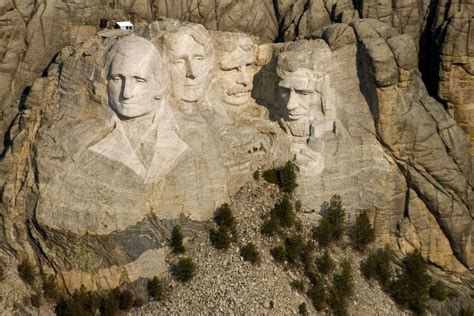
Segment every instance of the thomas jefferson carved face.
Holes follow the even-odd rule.
[[[251,94],[253,86],[253,78],[255,74],[256,50],[252,38],[239,34],[232,36],[219,45],[225,49],[219,55],[219,68],[217,76],[216,87],[221,100],[226,104],[232,106],[237,106],[249,103],[252,99]]]
[[[213,67],[212,44],[206,30],[200,25],[193,25],[191,26],[184,26],[180,28],[174,33],[167,34],[165,37],[165,54],[171,74],[172,80],[172,89],[175,97],[184,101],[193,102],[202,98],[205,93],[208,86],[210,74]]]
[[[160,100],[167,85],[168,79],[168,74],[164,70],[161,61],[161,57],[154,45],[150,42],[135,35],[131,35],[120,40],[114,45],[109,53],[110,64],[108,70],[108,91],[109,105],[121,119],[130,119],[140,117],[155,112],[160,104]]]

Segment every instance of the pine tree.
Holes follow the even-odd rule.
[[[173,252],[174,253],[176,254],[185,252],[185,248],[183,242],[183,235],[181,229],[179,225],[176,225],[173,229],[172,231],[170,244]]]

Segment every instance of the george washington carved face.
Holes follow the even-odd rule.
[[[107,78],[107,82],[109,105],[121,119],[130,119],[140,117],[155,112],[159,106],[164,91],[168,83],[168,73],[164,70],[160,54],[152,43],[135,35],[131,35],[121,39],[113,46],[108,55],[109,64]]]

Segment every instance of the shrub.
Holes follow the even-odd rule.
[[[94,292],[87,292],[82,285],[80,289],[75,291],[72,296],[68,297],[61,297],[58,301],[55,307],[55,311],[57,315],[68,315],[66,316],[75,315],[97,315],[97,310],[100,306],[101,310],[108,312],[110,306],[102,307],[105,303],[104,299],[101,300],[99,296]],[[109,292],[110,295],[114,296],[113,292]],[[113,315],[109,313],[108,315]],[[118,310],[118,304],[117,307]]]
[[[253,243],[249,243],[240,249],[240,254],[243,258],[245,261],[249,261],[253,264],[255,264],[259,262],[260,260],[260,256],[258,251],[256,247]]]
[[[301,256],[305,246],[305,244],[304,240],[302,236],[298,234],[295,235],[290,237],[287,237],[285,241],[286,255],[288,262],[295,263]]]
[[[148,295],[153,298],[153,299],[158,301],[164,298],[164,287],[161,281],[155,276],[153,279],[149,280],[147,285]],[[134,305],[136,305],[135,302]]]
[[[326,304],[327,295],[325,290],[323,286],[323,284],[315,284],[306,292],[307,296],[311,301],[314,307],[317,311],[321,311],[325,308]]]
[[[195,274],[196,266],[195,264],[190,257],[184,257],[186,258],[181,258],[175,266],[174,269],[174,274],[177,280],[183,282],[187,282],[191,280]]]
[[[295,223],[296,219],[296,215],[293,210],[291,203],[287,197],[284,197],[281,202],[275,205],[271,212],[271,217],[278,221],[281,226],[284,227],[291,228]]]
[[[213,229],[210,232],[210,239],[213,246],[217,249],[224,249],[224,250],[229,248],[231,243],[231,237],[229,229],[227,226],[219,226],[218,230],[217,231]]]
[[[219,226],[226,226],[229,230],[233,230],[236,226],[236,222],[233,214],[232,211],[227,203],[224,203],[223,205],[216,210],[214,219],[216,224]]]
[[[357,250],[364,251],[367,245],[375,241],[375,231],[371,226],[368,214],[366,210],[363,210],[358,216],[354,224],[350,230],[350,235],[352,242],[353,247]]]
[[[352,294],[354,285],[353,282],[352,269],[349,261],[345,260],[341,264],[341,273],[334,276],[333,287],[331,291],[330,297],[328,302],[335,315],[347,315],[348,299]]]
[[[345,259],[341,264],[341,273],[334,276],[334,287],[336,294],[346,298],[352,295],[354,284],[352,272],[352,268],[350,262]]]
[[[270,252],[273,258],[277,261],[281,262],[285,261],[286,257],[286,252],[284,247],[280,245],[281,246],[277,246],[271,249]]]
[[[302,202],[300,200],[296,200],[295,202],[295,206],[294,207],[296,212],[300,212],[302,208]]]
[[[269,183],[276,184],[280,186],[281,185],[278,173],[278,171],[274,169],[270,169],[265,171],[264,171],[262,175],[264,180]]]
[[[128,310],[133,306],[134,300],[134,296],[132,292],[129,290],[127,289],[120,293],[119,298],[119,308],[122,310]]]
[[[0,263],[0,281],[3,281],[5,277],[5,270],[1,262]]]
[[[474,310],[470,307],[461,307],[461,309],[459,311],[459,316],[473,316],[474,314]]]
[[[319,272],[326,275],[330,273],[330,272],[334,270],[334,262],[331,258],[328,252],[329,251],[325,251],[323,255],[316,260],[316,265],[318,269]]]
[[[440,280],[439,280],[434,284],[430,286],[429,293],[430,297],[438,301],[444,301],[446,298],[448,294],[448,292],[445,284]]]
[[[388,245],[383,249],[379,249],[368,256],[366,260],[362,262],[361,267],[361,271],[365,278],[370,279],[376,279],[382,287],[382,288],[386,289],[389,287],[392,277],[392,272],[391,265],[393,254],[391,250]]]
[[[298,307],[298,311],[300,315],[308,315],[308,313],[306,303],[302,302],[304,303],[301,303]]]
[[[144,305],[145,304],[145,300],[141,297],[136,297],[133,303],[134,308],[135,307],[140,307]]]
[[[426,263],[419,252],[416,251],[403,259],[403,271],[399,278],[392,283],[391,288],[391,292],[392,296],[396,302],[407,307],[417,313],[421,313],[424,311],[428,295],[428,286],[431,280],[427,272],[427,267]]]
[[[33,283],[35,276],[34,268],[32,264],[26,259],[25,259],[18,265],[17,270],[19,274],[19,275],[24,282],[30,285]]]
[[[302,280],[293,280],[290,284],[291,287],[295,290],[301,293],[304,293],[305,289],[305,282]]]
[[[31,296],[31,303],[33,307],[39,308],[41,306],[42,302],[42,296],[41,292],[37,291],[36,293]]]
[[[58,287],[54,276],[53,275],[49,275],[44,279],[43,286],[43,293],[45,297],[52,299],[57,299],[58,295]]]
[[[101,316],[114,316],[118,314],[119,310],[119,302],[115,292],[114,291],[110,291],[106,297],[102,298],[102,300],[100,306],[100,310]]]
[[[172,249],[173,253],[177,254],[179,253],[183,253],[185,252],[185,248],[183,242],[183,235],[181,229],[179,225],[175,225],[172,231],[170,245]]]
[[[329,296],[328,304],[331,308],[333,312],[334,315],[343,316],[348,315],[348,299],[340,293],[339,293],[333,288],[331,291],[330,298]]]
[[[291,193],[295,190],[298,185],[297,183],[296,166],[290,161],[288,161],[282,169],[281,168],[279,173],[280,177],[280,180],[281,186],[284,192]]]
[[[342,206],[342,198],[338,195],[333,195],[331,198],[330,203],[325,202],[322,206],[322,217],[318,226],[314,232],[314,236],[322,247],[328,246],[331,242],[335,241],[339,241],[342,237],[344,232],[345,226],[345,210]]]
[[[278,233],[280,233],[280,228],[278,220],[274,219],[275,218],[271,218],[263,222],[260,230],[263,235],[272,236]]]
[[[315,249],[315,245],[313,241],[309,240],[305,245],[303,250],[301,254],[301,260],[304,266],[305,271],[307,271],[312,268],[314,259],[313,254],[313,253]]]

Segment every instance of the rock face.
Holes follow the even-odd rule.
[[[334,194],[341,194],[351,222],[360,209],[372,209],[379,244],[398,245],[403,254],[417,249],[433,264],[467,279],[473,266],[471,156],[464,132],[441,104],[429,96],[417,68],[417,46],[411,37],[375,19],[361,19],[327,26],[306,40],[275,44],[261,44],[259,39],[243,33],[209,31],[200,25],[163,19],[136,28],[135,34],[119,30],[105,30],[76,45],[64,47],[42,76],[35,81],[28,94],[21,102],[22,110],[11,123],[7,136],[9,143],[0,160],[1,222],[1,257],[35,260],[43,273],[54,273],[70,291],[84,285],[90,289],[114,288],[122,283],[161,274],[166,269],[165,258],[170,231],[178,223],[190,238],[200,231],[218,206],[227,201],[252,179],[253,171],[282,166],[289,159],[297,166],[299,185],[294,194],[307,210],[317,209]],[[319,214],[312,212],[301,216],[307,225],[318,222]]]

